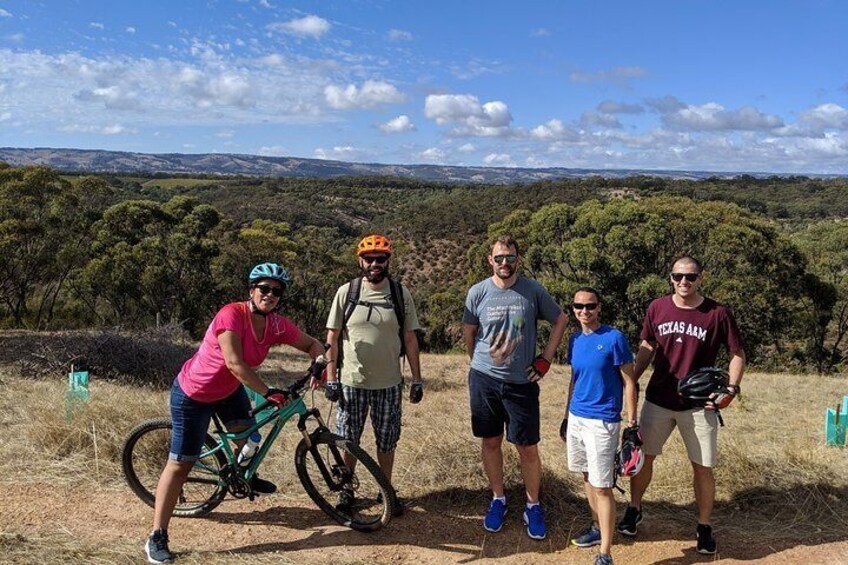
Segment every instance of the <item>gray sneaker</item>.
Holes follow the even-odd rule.
[[[168,548],[168,535],[166,530],[159,529],[151,533],[146,542],[145,546],[145,550],[149,563],[158,564],[174,562],[175,557]]]

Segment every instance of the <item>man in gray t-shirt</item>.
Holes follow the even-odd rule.
[[[538,499],[541,475],[541,464],[538,453],[539,431],[539,381],[548,370],[567,326],[567,317],[540,283],[517,275],[520,264],[518,247],[512,236],[504,235],[497,238],[488,259],[494,275],[473,286],[467,294],[463,319],[463,333],[467,352],[471,360],[469,387],[473,434],[481,439],[483,465],[493,493],[493,499],[484,519],[484,529],[494,533],[501,529],[507,508],[504,494],[502,444],[505,429],[508,441],[516,446],[525,483],[527,501],[523,516],[528,535],[534,539],[544,539],[546,535],[543,513]],[[536,323],[541,318],[553,324],[551,336],[542,353],[536,356]]]

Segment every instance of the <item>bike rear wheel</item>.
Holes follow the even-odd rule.
[[[319,508],[339,523],[357,531],[373,531],[381,528],[391,520],[393,507],[396,503],[394,490],[376,462],[358,446],[328,431],[319,429],[310,435],[312,447],[308,447],[306,439],[300,440],[295,453],[295,465],[298,476],[307,493]],[[350,504],[340,504],[339,497],[344,490],[351,494]],[[344,462],[346,457],[352,462],[352,466]]]
[[[152,507],[155,503],[155,493],[159,478],[167,462],[170,449],[172,430],[172,422],[168,419],[158,419],[144,422],[131,431],[123,446],[122,455],[122,466],[125,477],[131,489],[144,503]],[[227,492],[226,486],[221,486],[220,475],[221,470],[227,463],[226,458],[220,450],[199,459],[191,470],[179,496],[173,514],[179,516],[203,516],[220,504]],[[212,437],[207,434],[204,446],[204,452],[214,449],[219,443]]]

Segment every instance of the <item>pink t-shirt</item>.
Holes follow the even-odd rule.
[[[250,309],[246,301],[226,305],[218,312],[208,328],[199,349],[183,366],[178,376],[179,385],[188,397],[201,402],[214,402],[230,396],[241,384],[226,366],[218,338],[221,333],[228,330],[235,332],[240,338],[244,360],[249,366],[256,368],[264,361],[271,346],[279,344],[292,344],[297,341],[301,333],[298,327],[287,318],[276,313],[269,314],[266,319],[265,334],[261,340],[257,340],[252,326]]]

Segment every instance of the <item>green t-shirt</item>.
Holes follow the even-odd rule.
[[[368,302],[373,306],[357,305],[342,335],[343,361],[341,380],[344,385],[375,390],[395,386],[401,382],[400,352],[401,346],[398,336],[398,321],[393,308],[389,283],[386,278],[375,291],[370,289],[368,283],[363,281],[360,294],[360,302]],[[328,317],[327,329],[342,330],[345,305],[350,282],[338,288]],[[420,329],[414,302],[407,288],[403,286],[405,331],[412,331]]]

